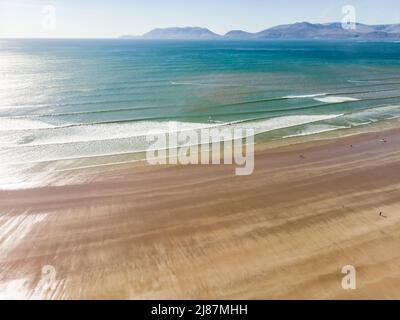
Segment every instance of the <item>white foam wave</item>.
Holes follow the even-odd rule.
[[[46,129],[53,128],[56,126],[41,121],[26,119],[4,118],[0,118],[0,131],[24,130],[39,129]]]
[[[336,118],[341,116],[344,114],[332,114],[328,115],[307,115],[285,116],[251,122],[238,124],[237,126],[244,129],[254,129],[255,134],[259,134],[275,130],[293,127],[305,124],[317,122]]]
[[[383,81],[373,80],[348,80],[349,83],[379,83]]]
[[[400,114],[400,105],[389,105],[387,106],[383,106],[374,108],[370,108],[358,110],[351,113],[346,116],[348,119],[354,119],[363,120],[367,119],[369,123],[371,120],[388,119],[392,117],[398,117]]]
[[[188,82],[180,82],[170,81],[170,84],[173,85],[195,85],[194,83]]]
[[[316,98],[314,100],[325,103],[341,103],[351,101],[359,101],[360,99],[348,97],[332,96],[328,96],[330,97]]]
[[[155,134],[160,134],[169,133],[173,131],[181,131],[196,130],[206,128],[217,127],[225,124],[223,123],[194,123],[174,121],[140,121],[120,124],[103,124],[61,128],[53,127],[57,130],[38,130],[33,133],[24,132],[20,132],[3,137],[8,139],[8,145],[33,146],[40,146],[56,144],[62,144],[84,142],[103,141],[123,139],[141,137],[150,131]]]
[[[311,98],[323,96],[326,96],[327,93],[319,93],[317,94],[301,95],[292,95],[286,96],[283,98],[290,99],[294,99]]]
[[[217,84],[207,83],[202,83],[196,82],[198,83],[190,82],[184,82],[174,81],[170,81],[171,86],[172,85],[189,86],[213,86]],[[217,85],[220,86],[226,86],[224,85]]]
[[[316,125],[316,126],[309,128],[307,128],[296,134],[289,135],[285,136],[282,137],[285,138],[289,138],[306,136],[328,132],[334,131],[342,129],[347,129],[351,127],[347,126],[338,126],[322,125],[320,126]]]
[[[234,122],[202,123],[197,123],[173,121],[146,121],[118,124],[104,124],[65,128],[57,128],[57,130],[38,130],[34,133],[22,132],[3,136],[1,140],[7,139],[7,146],[18,146],[22,147],[27,146],[65,145],[65,144],[110,141],[115,140],[130,139],[137,140],[144,137],[149,133],[157,135],[174,132],[191,131],[210,128],[222,127],[250,129],[254,129],[256,134],[262,133],[268,131],[334,118],[342,115],[307,115],[285,116],[260,120],[243,120]]]
[[[65,160],[110,156],[145,152],[152,148],[153,143],[146,137],[150,134],[161,134],[170,132],[170,126],[171,122],[152,122],[150,126],[149,123],[138,123],[132,124],[131,131],[126,132],[121,130],[121,125],[95,126],[99,131],[93,131],[93,126],[86,127],[87,130],[92,130],[90,135],[88,131],[75,131],[74,135],[67,131],[64,132],[65,136],[58,136],[53,134],[59,130],[48,130],[45,132],[46,136],[40,136],[41,141],[47,141],[47,144],[35,145],[24,145],[3,149],[0,153],[0,161],[9,164],[18,164]],[[285,128],[331,119],[341,116],[341,114],[333,114],[329,115],[308,115],[286,116],[261,120],[255,120],[227,123],[217,125],[208,123],[191,123],[175,122],[171,124],[181,131],[188,130],[198,132],[202,129],[216,127],[222,129],[227,128],[232,129],[252,129],[256,135],[270,131]],[[122,138],[121,133],[123,132],[127,136]],[[32,142],[39,138],[32,137]],[[136,137],[131,135],[136,133]],[[103,141],[98,139],[103,137]],[[111,135],[115,138],[110,139]]]

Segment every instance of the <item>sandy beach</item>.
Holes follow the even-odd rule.
[[[309,142],[256,152],[254,175],[237,178],[231,166],[179,166],[163,167],[119,166],[101,173],[102,179],[75,185],[0,192],[0,298],[45,299],[360,299],[400,299],[400,129],[376,133],[368,133],[333,139]],[[346,265],[354,265],[357,271],[357,290],[342,290],[342,268]],[[56,272],[53,286],[44,288],[41,283],[43,266],[52,266]]]

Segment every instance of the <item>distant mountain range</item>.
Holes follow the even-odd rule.
[[[256,33],[247,32],[240,30],[236,30],[230,31],[224,35],[220,35],[213,32],[206,28],[194,27],[187,27],[161,28],[155,29],[141,36],[122,36],[121,39],[154,39],[177,40],[222,40],[226,39],[239,40],[288,39],[362,39],[366,40],[391,39],[400,39],[400,24],[375,25],[357,24],[355,29],[347,29],[343,28],[341,23],[314,24],[307,22],[276,26]]]

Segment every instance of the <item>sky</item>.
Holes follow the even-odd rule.
[[[251,32],[257,32],[276,25],[305,21],[322,23],[326,22],[341,21],[343,17],[342,8],[346,5],[353,5],[356,10],[357,22],[372,24],[393,23],[400,23],[400,0],[326,0],[322,1],[308,0],[128,0],[0,0],[0,38],[12,37],[33,38],[111,38],[123,35],[140,35],[154,28],[193,26],[205,27],[217,33],[223,34],[231,30],[239,29]]]

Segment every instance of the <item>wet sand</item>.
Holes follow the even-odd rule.
[[[70,186],[38,188],[28,190],[0,191],[0,298],[65,299],[339,299],[400,299],[400,171],[400,130],[372,133],[335,139],[305,143],[257,152],[254,175],[237,178],[231,166],[118,167],[102,173],[102,180]],[[342,290],[342,268],[347,264],[357,268],[357,290]],[[47,265],[53,266],[56,273],[51,286],[43,285],[42,267]]]

